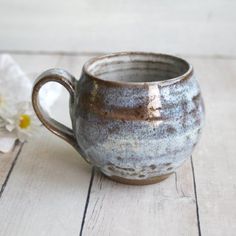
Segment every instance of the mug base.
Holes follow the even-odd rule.
[[[104,174],[106,177],[116,182],[123,183],[121,184],[134,185],[144,185],[155,184],[160,182],[168,178],[172,173],[164,175],[152,177],[147,179],[128,179],[117,176],[108,176]]]

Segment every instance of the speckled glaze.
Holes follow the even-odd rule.
[[[60,127],[55,131],[56,124],[48,122],[48,118],[42,118],[42,110],[38,109],[35,98],[37,94],[33,94],[33,103],[36,112],[43,123],[47,122],[48,128],[55,133],[71,143],[89,163],[95,166],[103,173],[114,180],[130,184],[147,184],[157,182],[167,177],[182,165],[184,161],[190,157],[193,150],[198,141],[204,118],[204,108],[199,86],[194,76],[192,66],[182,59],[168,55],[149,53],[128,52],[112,54],[95,58],[87,62],[83,68],[81,77],[78,82],[66,72],[60,70],[54,70],[40,76],[36,83],[35,90],[39,91],[41,81],[48,77],[47,82],[52,80],[52,74],[63,78],[70,77],[71,90],[67,88],[71,94],[70,109],[73,131],[69,138],[65,138],[61,133],[65,133],[65,129],[60,133]]]

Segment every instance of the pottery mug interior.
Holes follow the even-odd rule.
[[[80,153],[82,157],[111,179],[128,184],[148,184],[158,182],[166,178],[171,174],[189,158],[199,138],[203,123],[204,115],[204,107],[199,86],[195,78],[192,67],[187,61],[174,56],[162,54],[138,52],[123,52],[97,57],[90,60],[83,67],[80,80],[76,80],[72,75],[62,69],[50,69],[41,74],[35,82],[32,95],[32,103],[37,116],[48,129],[71,144]],[[59,82],[70,92],[70,113],[72,124],[72,129],[69,128],[49,117],[40,105],[38,95],[40,88],[46,83],[52,81]]]

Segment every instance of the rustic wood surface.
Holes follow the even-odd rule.
[[[70,146],[42,127],[40,132],[22,147],[17,146],[12,153],[0,155],[0,185],[1,189],[0,202],[0,235],[8,236],[29,235],[129,235],[219,235],[234,236],[236,217],[236,187],[235,183],[236,175],[236,140],[236,106],[235,102],[236,86],[236,60],[224,58],[188,57],[194,66],[197,77],[200,82],[206,106],[206,125],[200,143],[193,154],[192,158],[170,178],[159,184],[147,186],[129,186],[116,183],[107,179],[88,166]],[[27,73],[33,76],[50,67],[62,67],[79,77],[82,64],[91,56],[37,55],[12,55]],[[68,96],[63,89],[63,95],[56,103],[53,110],[53,116],[66,124],[70,125],[67,103]]]
[[[0,154],[0,198],[2,194],[9,178],[12,170],[13,170],[15,164],[18,156],[19,156],[23,144],[17,143],[12,151],[12,152],[4,154]]]
[[[196,187],[198,200],[200,224],[202,231],[202,235],[227,236],[235,235],[236,229],[236,177],[236,87],[236,60],[222,60],[224,59],[213,60],[209,59],[205,60],[196,60],[192,59],[192,62],[195,66],[205,99],[206,109],[206,123],[202,138],[196,151],[193,159],[197,186]]]
[[[161,183],[147,186],[130,186],[112,182],[98,173],[95,174],[90,194],[90,198],[85,221],[83,228],[84,235],[154,235],[198,235],[197,219],[196,214],[196,205],[194,191],[193,179],[190,161],[187,161],[183,167],[177,173]]]

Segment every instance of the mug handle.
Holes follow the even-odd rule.
[[[35,112],[39,119],[47,129],[53,133],[66,141],[70,144],[76,149],[78,150],[78,147],[75,136],[72,129],[67,127],[59,122],[50,117],[44,110],[40,104],[39,99],[39,92],[42,86],[46,84],[48,82],[55,82],[59,83],[65,87],[70,94],[70,98],[73,104],[73,102],[75,94],[75,78],[65,70],[54,68],[56,69],[50,69],[42,73],[36,80],[33,87],[32,96],[32,104]]]

